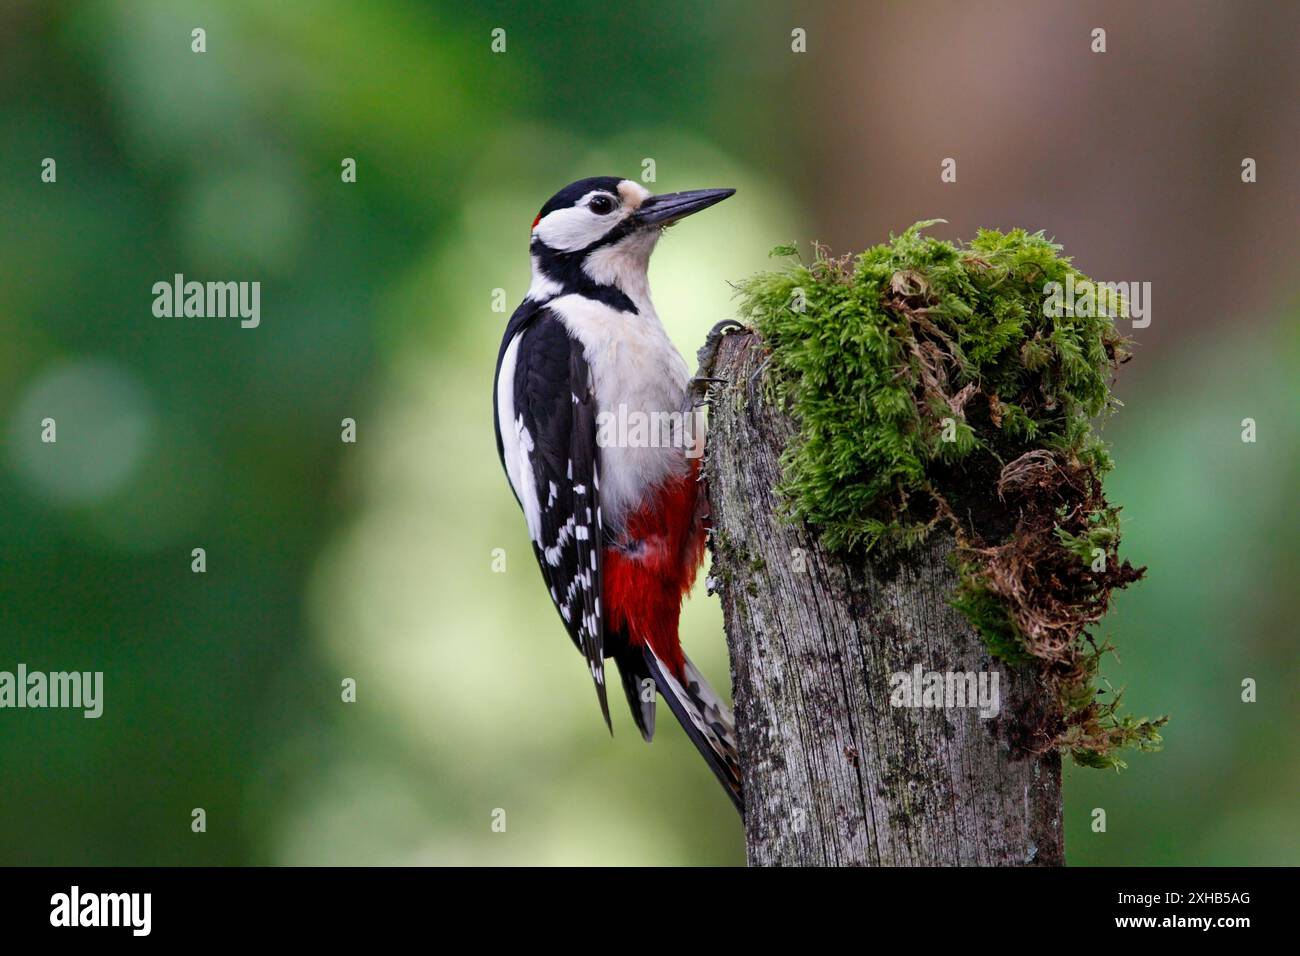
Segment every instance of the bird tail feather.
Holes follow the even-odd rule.
[[[645,662],[649,672],[673,713],[726,791],[738,810],[743,814],[743,800],[741,776],[733,714],[723,699],[711,686],[691,661],[685,657],[682,680],[678,679],[667,665],[647,646],[643,649]]]
[[[654,736],[657,693],[657,682],[652,678],[650,669],[641,648],[632,645],[625,640],[619,640],[613,655],[620,673],[625,694],[634,720],[644,740],[649,744]]]

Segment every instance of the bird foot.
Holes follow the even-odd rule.
[[[698,367],[697,378],[705,377],[713,367],[722,337],[730,328],[745,329],[744,324],[732,319],[727,319],[716,324],[708,333],[704,345],[698,350],[697,357]]]
[[[730,380],[706,374],[713,369],[721,339],[730,328],[744,329],[744,325],[737,321],[728,319],[717,323],[706,336],[706,342],[697,352],[698,370],[688,383],[684,400],[683,413],[707,404],[709,389],[716,384],[727,384]]]
[[[721,378],[704,376],[694,376],[687,384],[681,411],[683,415],[687,415],[693,410],[707,405],[709,390],[714,384],[726,384],[729,380]]]

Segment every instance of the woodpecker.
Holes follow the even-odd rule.
[[[729,708],[685,654],[677,634],[681,605],[703,561],[707,529],[706,500],[700,481],[701,417],[696,400],[700,384],[668,337],[651,302],[647,271],[651,254],[665,227],[732,196],[734,189],[711,189],[654,195],[636,181],[599,176],[570,184],[545,203],[532,223],[530,242],[532,278],[528,293],[505,326],[493,386],[498,455],[524,516],[542,577],[572,641],[586,659],[604,720],[612,733],[605,681],[605,659],[615,661],[634,722],[647,743],[653,739],[657,695],[661,695],[740,811],[743,807],[733,719]],[[604,427],[617,421],[632,427]]]

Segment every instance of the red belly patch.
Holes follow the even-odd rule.
[[[603,601],[608,629],[624,631],[633,646],[649,646],[678,678],[683,679],[684,657],[679,643],[678,626],[682,600],[693,584],[703,559],[705,547],[705,527],[697,508],[702,487],[699,481],[699,460],[691,460],[688,474],[662,483],[643,506],[626,519],[621,540],[603,551]]]

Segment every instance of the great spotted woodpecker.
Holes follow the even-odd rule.
[[[654,195],[632,180],[599,176],[575,182],[554,195],[541,209],[531,229],[532,282],[526,297],[507,323],[497,362],[494,397],[497,444],[503,467],[523,513],[543,578],[572,640],[587,661],[605,722],[611,727],[605,684],[604,659],[616,661],[634,721],[647,743],[653,738],[657,690],[739,808],[743,808],[732,713],[684,653],[677,636],[681,604],[702,564],[706,541],[706,501],[700,484],[701,417],[694,400],[699,383],[667,336],[651,302],[647,274],[649,258],[664,228],[735,193],[729,188]],[[633,423],[631,428],[603,427],[614,421]]]

